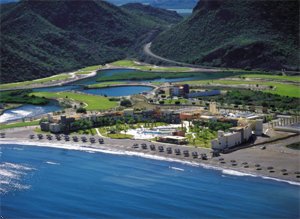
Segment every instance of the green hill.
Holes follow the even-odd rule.
[[[69,1],[65,0],[61,1],[44,1],[25,0],[6,7],[1,8],[1,83],[29,80],[49,76],[54,74],[72,70],[87,66],[104,63],[124,58],[135,49],[135,45],[141,41],[154,29],[163,29],[167,22],[165,22],[165,11],[162,15],[157,11],[157,20],[140,17],[128,10],[123,9],[101,0],[91,0],[85,1],[75,0]],[[169,16],[177,18],[178,14],[169,14]]]
[[[299,69],[299,4],[297,0],[281,1],[268,1],[260,0],[256,1],[248,0],[217,0],[213,1],[207,0],[201,0],[194,9],[192,16],[168,30],[160,34],[154,41],[151,48],[154,53],[161,56],[179,61],[202,65],[224,67],[232,67],[250,69],[281,69],[283,68],[293,70]]]

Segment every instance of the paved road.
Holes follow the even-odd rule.
[[[180,62],[168,59],[155,54],[151,51],[151,47],[152,43],[151,41],[150,43],[146,44],[143,49],[144,53],[154,58],[168,63],[177,65],[185,67],[197,68],[197,70],[205,71],[218,72],[221,70],[216,68],[210,67],[205,67],[197,65],[195,65],[187,63]]]

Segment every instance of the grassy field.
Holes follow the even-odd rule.
[[[208,129],[204,129],[204,130],[196,132],[194,132],[194,135],[191,134],[187,134],[186,137],[188,138],[189,144],[189,145],[198,147],[211,148],[211,140],[215,139],[217,137],[217,133],[214,131]]]
[[[146,72],[132,71],[134,72],[129,72],[125,74],[117,74],[109,76],[99,76],[97,79],[98,82],[116,81],[129,80],[136,81],[151,80],[165,78],[165,79],[186,78],[196,78],[196,77],[202,80],[214,80],[222,78],[231,77],[238,75],[236,73],[228,72],[221,72],[217,74],[206,72],[166,72],[162,73],[154,72]]]
[[[111,63],[110,64],[110,65],[118,67],[133,68],[138,69],[144,71],[155,71],[160,72],[158,71],[167,72],[180,72],[189,71],[193,70],[191,68],[181,67],[161,67],[155,66],[148,64],[138,64],[131,60],[121,60]]]
[[[94,65],[96,66],[92,66],[86,67],[81,69],[76,72],[76,75],[89,74],[94,71],[100,70],[103,66],[101,65]]]
[[[296,76],[289,76],[275,75],[259,74],[245,74],[243,75],[238,77],[240,77],[252,79],[257,79],[255,78],[262,79],[266,79],[283,81],[300,82],[300,77]]]
[[[128,134],[124,134],[119,133],[115,134],[107,134],[106,136],[113,139],[130,139],[134,136]]]
[[[29,81],[20,82],[14,83],[2,84],[0,85],[0,89],[12,89],[14,88],[28,86],[36,84],[41,84],[49,82],[58,81],[64,80],[69,78],[71,76],[67,74],[59,74],[61,75],[57,75],[45,78]]]
[[[0,89],[10,89],[27,86],[46,83],[51,82],[60,81],[68,79],[72,76],[71,75],[66,73],[62,73],[64,74],[60,74],[49,77],[38,79],[30,81],[19,82],[13,83],[4,84],[0,84]],[[83,68],[78,70],[75,74],[80,75],[84,74],[88,74],[94,71],[101,69],[103,67],[100,65],[94,65],[96,66],[91,66]]]
[[[269,82],[255,81],[235,80],[199,80],[195,81],[191,81],[185,82],[191,85],[209,84],[211,85],[215,84],[228,85],[243,85],[241,84],[247,85],[251,84],[254,85],[258,84],[259,85],[271,86],[275,87],[275,90],[263,90],[263,92],[266,92],[276,94],[283,96],[295,97],[300,98],[300,86],[290,84],[286,84],[277,82]]]
[[[116,107],[117,106],[117,102],[111,101],[110,102],[108,98],[100,96],[94,96],[80,93],[68,92],[60,92],[56,93],[50,92],[34,92],[30,94],[33,95],[47,98],[52,99],[60,99],[58,98],[67,99],[71,99],[75,101],[84,103],[87,105],[86,109],[89,110],[104,110]]]
[[[98,83],[99,82],[103,81],[104,82],[109,81],[113,81],[132,80],[140,81],[145,80],[152,80],[162,78],[175,78],[188,77],[192,77],[195,75],[192,73],[166,73],[160,74],[162,73],[146,72],[128,72],[130,73],[122,74],[118,74],[110,76],[101,76],[97,78]]]
[[[110,126],[111,127],[105,126],[107,127],[102,127],[98,128],[98,129],[102,136],[108,137],[114,139],[130,139],[134,136],[127,134],[118,133],[112,134],[107,132],[108,129],[112,127]]]
[[[39,120],[36,121],[24,122],[22,122],[9,124],[5,124],[0,126],[0,130],[8,129],[11,128],[16,128],[21,127],[34,126],[39,125]]]
[[[97,88],[101,88],[108,87],[112,85],[124,84],[125,83],[114,81],[110,82],[98,83],[96,84],[88,85],[87,88],[92,89]]]
[[[78,130],[71,133],[72,134],[77,134],[81,135],[85,134],[90,135],[97,135],[96,129],[95,128],[91,128],[91,129],[82,130]]]

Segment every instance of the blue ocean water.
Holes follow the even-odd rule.
[[[191,166],[180,163],[146,159],[139,157],[86,152],[69,150],[15,145],[1,145],[1,162],[0,166],[1,184],[1,216],[5,218],[154,218],[299,218],[299,186],[255,177],[225,175],[220,171]]]

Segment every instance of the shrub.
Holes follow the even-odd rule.
[[[82,113],[86,114],[87,110],[84,108],[81,107],[77,109],[76,112],[78,113]]]
[[[130,100],[126,99],[125,99],[121,101],[120,104],[121,106],[128,107],[132,106],[132,104]]]

